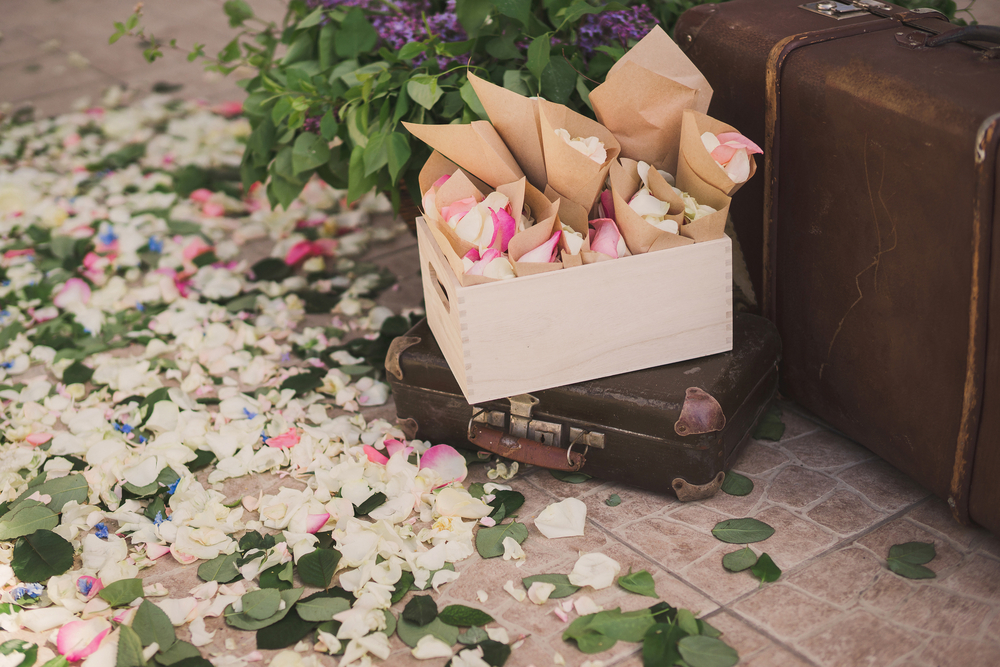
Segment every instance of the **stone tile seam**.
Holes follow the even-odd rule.
[[[771,630],[760,625],[754,620],[746,617],[735,610],[721,606],[703,617],[710,622],[713,617],[723,613],[727,613],[765,637],[775,645],[792,654],[807,663],[816,667],[820,667],[818,662],[802,653],[798,648],[775,636]],[[770,646],[766,646],[752,653],[751,656],[767,650]],[[745,657],[741,655],[741,661]]]
[[[873,505],[863,494],[852,488],[841,489],[838,485],[819,500],[812,503],[801,508],[797,508],[780,503],[769,499],[770,507],[780,507],[791,513],[801,519],[817,526],[828,532],[838,535],[851,535],[847,534],[838,533],[829,527],[819,523],[807,514],[812,511],[825,501],[829,499],[832,494],[839,490],[845,490],[856,496],[867,506],[874,511],[884,516],[893,511]]]
[[[920,521],[908,515],[905,519],[919,528],[927,532],[940,539],[965,556],[970,556],[974,554],[985,556],[994,561],[1000,560],[1000,557],[994,555],[983,551],[978,547],[970,546],[963,546],[954,540],[945,533],[926,523]]]

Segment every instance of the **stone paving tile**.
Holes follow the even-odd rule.
[[[859,611],[837,621],[809,637],[797,641],[795,645],[824,667],[880,667],[889,663],[897,656],[912,651],[922,641],[919,637],[896,627],[867,612]]]
[[[659,518],[652,518],[630,524],[613,532],[619,538],[656,562],[661,564],[671,571],[676,572],[698,559],[705,553],[714,549],[719,543],[715,538],[702,532],[675,522]]]
[[[784,442],[814,431],[820,430],[822,427],[811,419],[801,414],[797,407],[786,401],[780,400],[776,403],[782,411],[782,420],[785,425],[785,429],[782,435],[781,441]]]
[[[773,646],[750,658],[748,661],[742,661],[738,664],[748,667],[812,667],[816,664],[793,653],[787,650],[777,646]]]
[[[863,495],[876,506],[891,512],[896,511],[912,504],[928,495],[927,491],[908,477],[890,466],[887,462],[878,459],[862,463],[839,473],[838,477]]]
[[[736,599],[758,588],[760,583],[747,571],[735,573],[727,570],[722,566],[722,559],[725,554],[740,549],[741,545],[721,544],[701,558],[680,571],[681,577],[720,604],[727,605]]]
[[[621,526],[656,514],[667,508],[671,508],[679,504],[676,497],[642,491],[626,485],[612,483],[606,486],[601,486],[580,497],[587,506],[587,516],[605,528],[613,530]],[[606,502],[612,494],[618,495],[621,501],[617,506],[609,506]]]
[[[949,637],[934,637],[923,651],[923,657],[937,667],[968,667],[974,665],[1000,665],[1000,644],[988,641],[980,641]]]
[[[798,466],[790,465],[781,470],[769,483],[767,491],[767,499],[773,502],[796,508],[802,508],[818,500],[829,492],[837,485],[837,481],[824,474]]]
[[[850,607],[856,604],[859,595],[871,586],[877,575],[885,566],[868,551],[853,547],[837,551],[812,561],[789,577],[788,582],[812,595],[842,607]]]
[[[842,535],[853,535],[865,529],[888,516],[888,514],[874,509],[864,501],[857,493],[843,489],[837,489],[827,498],[815,506],[806,513],[808,517],[817,523]]]
[[[990,606],[967,597],[957,595],[934,585],[921,585],[891,617],[897,623],[925,631],[963,637],[973,637],[979,634],[981,625],[991,610]]]
[[[813,469],[836,469],[871,459],[874,455],[867,450],[841,436],[825,430],[818,430],[791,441],[782,440],[781,445],[784,450],[797,458],[807,467]]]
[[[881,526],[857,540],[857,544],[867,547],[879,558],[886,559],[891,546],[911,542],[931,542],[935,545],[936,556],[934,560],[925,565],[937,573],[941,573],[951,567],[959,564],[962,559],[962,554],[954,549],[948,542],[915,523],[900,518]]]
[[[945,578],[941,582],[944,587],[964,595],[991,601],[1000,600],[1000,562],[989,557],[978,554],[973,554],[964,561],[956,571]]]
[[[755,517],[773,527],[776,531],[771,537],[754,545],[757,552],[767,552],[781,569],[787,570],[813,557],[832,545],[838,538],[820,526],[797,516],[782,507],[771,507],[755,515]]]
[[[834,606],[798,591],[779,582],[765,586],[756,592],[740,601],[732,607],[735,612],[754,621],[757,625],[773,632],[779,639],[790,640],[803,635],[815,628],[837,618],[841,612]]]
[[[790,460],[789,456],[770,444],[763,441],[751,440],[735,463],[733,469],[746,475],[766,476],[780,466]]]

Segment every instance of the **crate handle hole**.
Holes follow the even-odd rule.
[[[432,264],[428,263],[427,268],[432,283],[447,312],[450,313],[450,302],[442,282],[440,280]]]

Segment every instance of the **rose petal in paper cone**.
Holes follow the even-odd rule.
[[[710,151],[710,155],[714,160],[722,165],[727,164],[734,156],[741,147],[732,145],[727,143],[720,144]]]
[[[621,235],[614,221],[608,218],[603,218],[591,221],[591,225],[594,229],[594,235],[590,242],[591,250],[598,252],[613,258],[619,258],[624,253],[621,253],[623,243]]]
[[[607,189],[600,194],[600,204],[604,217],[608,218],[614,221],[616,220],[612,193],[611,190]]]
[[[755,143],[743,135],[737,132],[724,132],[717,135],[718,142],[725,143],[734,142],[742,145],[747,148],[750,154],[762,154],[763,152],[761,148]]]
[[[474,197],[469,197],[453,202],[452,204],[442,207],[441,212],[443,218],[450,226],[455,224],[479,203]]]
[[[501,256],[501,252],[493,248],[487,248],[466,272],[467,275],[484,275],[486,269],[493,261]]]
[[[500,252],[507,252],[509,243],[516,231],[516,222],[513,216],[505,209],[501,209],[496,211],[491,208],[490,211],[493,221],[494,227],[494,236],[489,245],[495,246],[497,236],[500,236]]]
[[[548,240],[536,248],[527,252],[518,259],[519,262],[526,263],[549,263],[555,260],[557,245],[562,232],[560,230],[555,232]]]
[[[428,468],[434,470],[445,484],[450,484],[456,481],[460,482],[464,480],[468,472],[465,459],[457,450],[446,444],[431,446],[420,458],[420,469]]]
[[[64,625],[58,632],[56,644],[58,652],[70,662],[77,662],[97,651],[101,643],[111,630],[111,624],[103,618],[94,618],[86,621],[73,621]]]

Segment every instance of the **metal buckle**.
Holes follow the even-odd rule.
[[[567,449],[567,462],[570,467],[572,467],[573,463],[571,459],[571,454],[573,447],[577,442],[578,439],[588,432],[581,432],[577,437],[577,438],[572,441]],[[590,446],[586,445],[582,455],[585,458]]]
[[[832,0],[821,0],[821,1],[800,5],[802,9],[838,20],[860,16],[865,13],[865,10],[849,2],[845,3]]]

